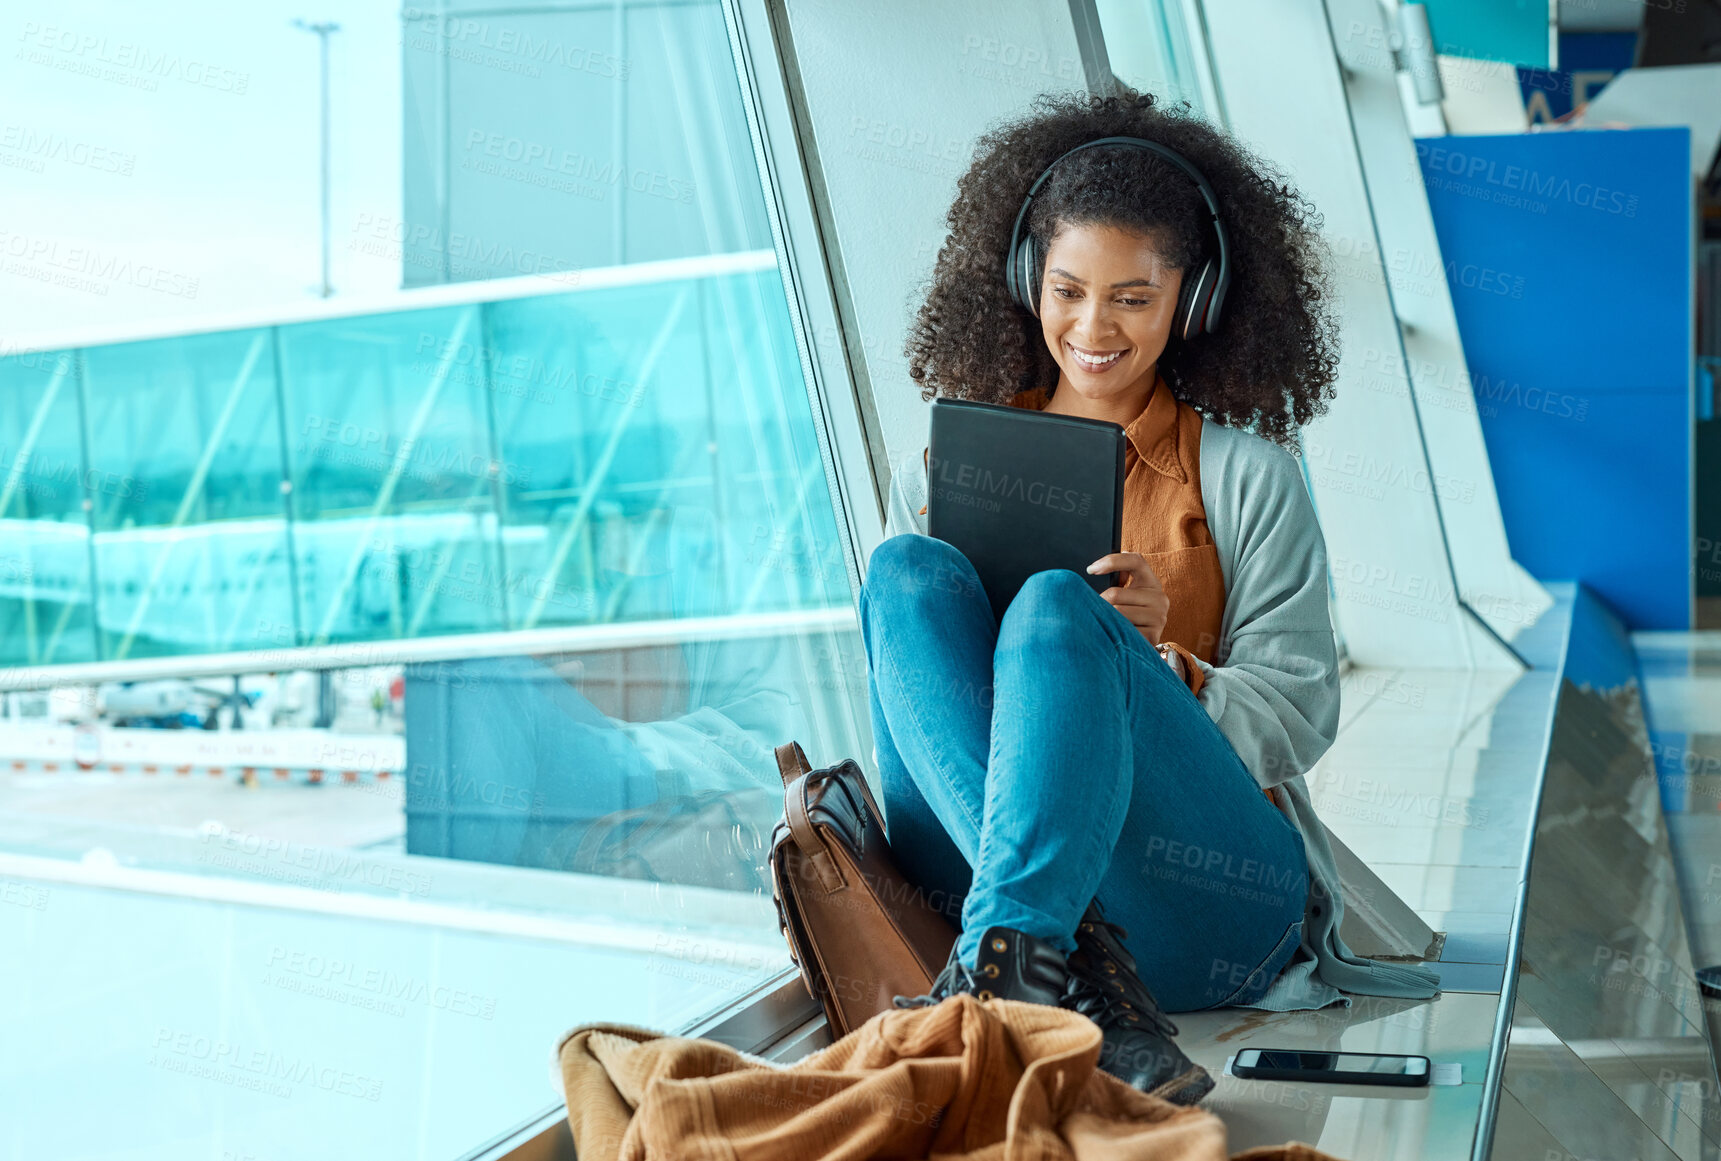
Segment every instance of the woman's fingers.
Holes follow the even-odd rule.
[[[1153,644],[1157,645],[1167,623],[1169,612],[1169,598],[1142,554],[1121,552],[1106,555],[1088,566],[1088,573],[1119,572],[1124,574],[1124,584],[1110,587],[1101,592],[1100,596],[1115,608]]]
[[[1169,600],[1161,593],[1144,591],[1132,588],[1122,588],[1114,586],[1101,593],[1101,597],[1120,611],[1134,624],[1156,624],[1162,626],[1169,614]]]
[[[1121,552],[1106,555],[1087,566],[1087,572],[1091,575],[1107,572],[1121,572],[1125,574],[1127,584],[1133,586],[1160,587],[1160,583],[1143,555],[1138,553]]]
[[[1104,572],[1133,571],[1139,567],[1145,567],[1145,560],[1140,554],[1120,552],[1106,555],[1091,563],[1086,570],[1090,575]]]
[[[1165,605],[1169,610],[1172,603],[1165,593],[1149,588],[1134,587],[1124,588],[1113,585],[1099,596],[1115,605],[1140,605],[1149,609],[1158,605]]]
[[[1152,644],[1157,645],[1164,631],[1169,615],[1169,599],[1156,583],[1151,587],[1140,585],[1125,587],[1113,586],[1101,592],[1100,596],[1114,607]]]

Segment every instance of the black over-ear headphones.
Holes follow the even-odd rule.
[[[1013,225],[1004,276],[1013,300],[1037,318],[1041,273],[1034,238],[1023,229],[1036,193],[1060,161],[1078,151],[1105,145],[1124,145],[1143,148],[1173,163],[1191,178],[1208,206],[1216,245],[1184,276],[1171,335],[1186,340],[1198,334],[1216,332],[1231,275],[1228,238],[1220,217],[1217,197],[1208,181],[1185,157],[1163,144],[1134,137],[1114,136],[1097,139],[1074,147],[1055,159],[1031,185]]]

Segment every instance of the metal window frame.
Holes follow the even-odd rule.
[[[858,351],[859,339],[846,293],[833,224],[824,210],[817,153],[797,75],[785,0],[721,0],[776,252],[830,494],[846,538],[844,553],[852,591],[857,597],[867,555],[882,537],[890,464],[862,360],[850,358],[851,341]]]

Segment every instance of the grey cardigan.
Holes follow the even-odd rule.
[[[1196,660],[1206,677],[1197,699],[1263,788],[1279,787],[1275,800],[1303,837],[1311,878],[1301,946],[1256,1007],[1276,1011],[1317,1008],[1348,999],[1345,993],[1411,998],[1431,997],[1438,991],[1438,976],[1426,970],[1356,957],[1339,939],[1343,889],[1324,827],[1316,815],[1303,776],[1332,744],[1338,725],[1340,692],[1335,641],[1328,605],[1328,575],[1324,539],[1296,458],[1262,437],[1202,419],[1199,479],[1207,523],[1217,549],[1227,593],[1214,665]],[[923,457],[911,456],[893,474],[885,533],[926,532],[926,483]]]

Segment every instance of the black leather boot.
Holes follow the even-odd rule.
[[[1086,1015],[1101,1027],[1104,1037],[1100,1067],[1141,1091],[1181,1105],[1195,1105],[1215,1086],[1212,1077],[1178,1048],[1174,1040],[1178,1030],[1137,975],[1135,961],[1124,947],[1125,930],[1106,920],[1096,899],[1084,914],[1076,934],[1077,950],[1068,958],[1069,982],[1062,1006]]]
[[[974,975],[977,987],[974,994],[980,1001],[996,998],[1059,1006],[1070,978],[1064,955],[1047,942],[1014,929],[993,926],[982,937]]]
[[[984,933],[974,967],[970,968],[960,962],[954,946],[948,961],[926,996],[894,998],[897,1008],[930,1007],[955,994],[970,994],[981,1000],[1007,999],[1059,1007],[1071,979],[1063,955],[1048,943],[1014,929],[993,926]]]
[[[974,968],[960,963],[955,949],[926,996],[894,998],[898,1008],[930,1007],[955,994],[970,994],[981,1000],[999,998],[1058,1006],[1086,1016],[1100,1027],[1103,1038],[1099,1067],[1136,1088],[1176,1104],[1191,1105],[1200,1101],[1215,1085],[1210,1075],[1178,1050],[1173,1040],[1177,1030],[1134,972],[1135,963],[1122,946],[1123,931],[1104,920],[1096,900],[1085,914],[1076,936],[1077,950],[1068,960],[1049,943],[1011,928],[993,927],[984,933]]]

